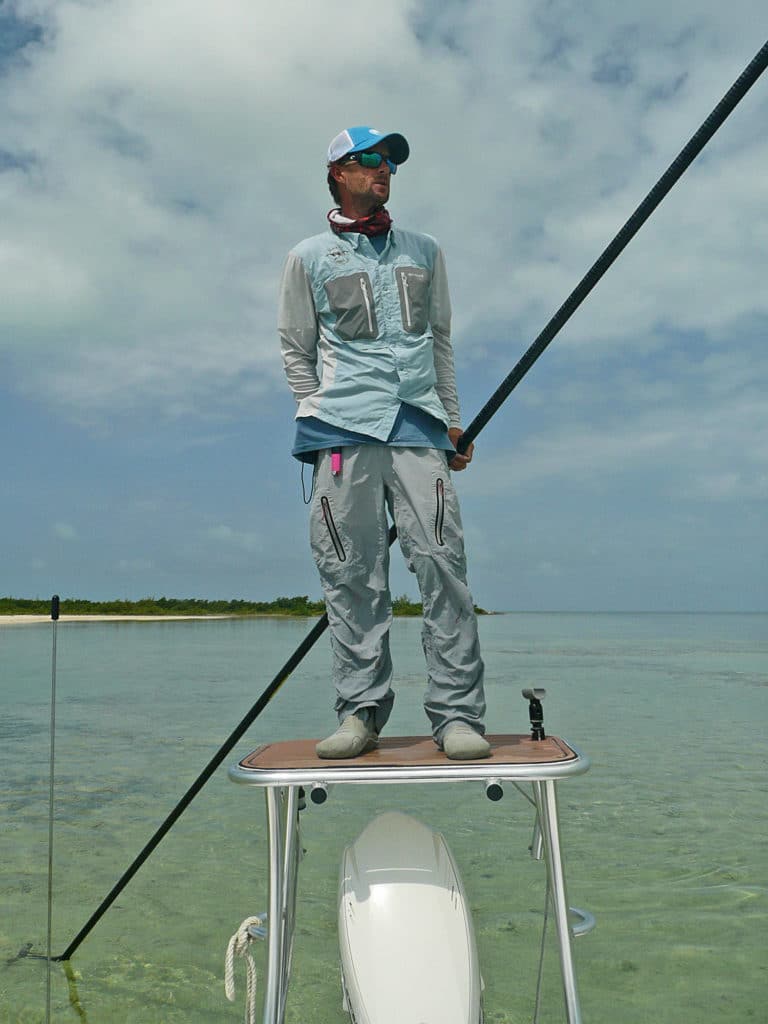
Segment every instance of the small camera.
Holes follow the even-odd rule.
[[[529,714],[531,725],[531,736],[532,740],[537,741],[545,739],[546,735],[543,726],[543,711],[541,702],[544,698],[547,691],[543,688],[527,688],[522,690],[522,695],[529,703]]]

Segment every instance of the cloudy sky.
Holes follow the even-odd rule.
[[[445,251],[452,288],[457,369],[465,424],[470,421],[643,197],[768,37],[765,0],[616,3],[611,0],[358,0],[216,0],[0,0],[0,594],[103,598],[151,595],[256,598],[320,592],[308,547],[298,465],[290,456],[294,406],[282,375],[275,329],[277,280],[290,245],[326,226],[325,150],[331,137],[350,124],[368,123],[407,135],[413,154],[396,178],[389,208],[397,223],[438,236]],[[475,600],[495,610],[755,610],[768,608],[768,378],[766,254],[768,235],[768,74],[762,78],[481,435],[472,468],[458,477]],[[397,560],[392,589],[415,595],[414,585]]]

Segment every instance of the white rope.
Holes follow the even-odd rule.
[[[263,925],[264,917],[247,917],[241,924],[236,933],[230,938],[225,958],[225,992],[229,1001],[234,1002],[235,998],[234,965],[235,955],[242,957],[246,960],[246,989],[245,1024],[256,1024],[256,1000],[257,978],[256,966],[250,950],[250,945],[256,936],[248,930],[252,928],[256,934],[263,936],[264,932]]]

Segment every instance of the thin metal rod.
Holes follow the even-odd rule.
[[[60,605],[59,595],[53,595],[51,602],[52,640],[51,674],[50,741],[49,776],[48,852],[47,909],[46,1003],[46,1024],[50,1024],[51,1019],[52,943],[53,875],[54,849],[54,803],[55,767],[56,698],[57,640],[57,628]]]
[[[459,439],[458,448],[462,453],[476,437],[641,226],[699,152],[762,73],[768,62],[768,41],[759,52],[661,179],[566,301]],[[68,960],[220,765],[328,626],[328,617],[324,614],[215,755],[69,945],[55,960]],[[389,532],[390,547],[398,533],[393,525]]]
[[[592,290],[731,113],[768,66],[768,42],[766,42],[750,63],[695,133],[544,328],[496,391],[466,429],[456,448],[463,453],[505,401]]]

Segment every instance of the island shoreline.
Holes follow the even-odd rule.
[[[224,614],[192,615],[174,614],[143,615],[109,614],[77,615],[61,614],[57,622],[63,624],[95,623],[116,622],[120,623],[133,622],[149,622],[225,620],[237,620],[270,618],[291,619],[308,619],[314,616],[300,616],[293,614],[267,613],[249,613],[245,614]],[[0,627],[18,625],[37,625],[54,622],[50,615],[38,614],[13,614],[9,615],[0,615]]]

